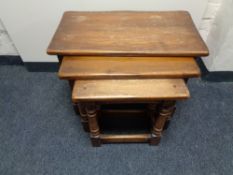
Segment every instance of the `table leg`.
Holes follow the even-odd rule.
[[[74,109],[76,112],[76,114],[80,113],[79,114],[81,120],[81,123],[83,127],[84,131],[89,132],[88,119],[87,114],[85,109],[85,105],[81,103],[77,103],[79,104],[74,104]],[[79,111],[76,111],[77,110]]]
[[[167,121],[165,123],[163,130],[169,129],[168,128],[170,124],[171,119],[173,116],[176,110],[176,106],[175,105],[172,113],[170,116],[171,117],[168,117]]]
[[[147,114],[150,119],[152,125],[151,128],[152,126],[151,132],[152,134],[153,132],[152,133],[153,129],[153,126],[155,122],[155,118],[158,106],[158,102],[156,103],[151,103],[147,105]],[[151,134],[151,137],[149,141],[151,142],[149,143],[152,143],[156,141],[153,139],[157,139],[156,138],[152,136],[154,135]]]
[[[92,143],[93,146],[97,147],[101,146],[100,131],[97,116],[98,118],[97,113],[97,108],[96,104],[92,103],[87,103],[89,104],[85,104],[85,108],[88,119],[88,122],[90,131],[90,135]]]
[[[175,106],[175,101],[164,101],[162,104],[160,110],[159,108],[159,113],[157,117],[154,122],[152,130],[151,142],[150,143],[151,145],[155,145],[159,144],[161,137],[162,133],[165,123],[166,122],[168,118],[170,118],[174,110]]]

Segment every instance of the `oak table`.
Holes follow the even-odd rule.
[[[94,146],[98,146],[103,142],[125,142],[123,141],[132,142],[141,142],[148,141],[152,144],[158,144],[160,140],[163,127],[167,119],[170,118],[173,113],[175,106],[175,100],[186,99],[190,97],[189,92],[184,80],[180,79],[122,79],[114,80],[81,80],[75,81],[72,97],[73,102],[78,103],[81,114],[82,119],[86,118],[88,121],[92,142]],[[150,134],[143,134],[119,135],[101,134],[98,123],[98,109],[101,104],[112,103],[146,103],[148,108],[147,111],[147,115],[150,117],[152,126]],[[158,107],[158,101],[164,101],[160,107]],[[155,114],[158,109],[158,115]]]
[[[72,92],[72,98],[76,112],[80,116],[84,129],[89,132],[93,146],[99,146],[103,143],[116,142],[148,142],[154,145],[158,144],[166,122],[170,121],[175,109],[175,104],[177,100],[189,98],[189,93],[186,85],[188,78],[200,77],[200,71],[195,59],[196,57],[207,56],[209,52],[207,47],[200,36],[195,26],[189,13],[185,11],[149,12],[119,11],[105,12],[65,12],[59,25],[47,50],[47,54],[57,55],[60,63],[59,78],[69,80]],[[114,134],[102,134],[101,131],[98,118],[101,118],[101,114],[106,113],[100,106],[106,104],[112,104],[143,103],[146,107],[144,116],[149,116],[151,120],[151,132],[146,134],[128,134],[124,135]],[[125,114],[130,111],[124,110]]]

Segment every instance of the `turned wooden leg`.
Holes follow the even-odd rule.
[[[90,135],[92,143],[93,146],[97,147],[101,146],[100,131],[97,118],[97,107],[94,103],[90,103],[85,105],[85,109],[87,114],[89,127],[90,131]]]
[[[164,125],[168,118],[171,117],[172,114],[174,110],[175,105],[175,101],[164,101],[162,104],[160,110],[159,108],[159,113],[153,125],[151,139],[150,143],[151,145],[155,145],[159,144],[161,137]]]
[[[167,120],[165,123],[163,130],[169,129],[168,128],[170,124],[171,119],[173,116],[175,112],[176,108],[175,105],[173,111],[171,115]]]
[[[152,129],[153,131],[153,126],[155,122],[156,111],[158,103],[151,103],[147,105],[147,114],[149,117],[152,125]],[[154,136],[153,138],[151,133],[151,137],[149,141],[151,142],[149,143],[153,143],[154,141],[152,140],[156,138]]]
[[[76,110],[78,110],[78,113],[81,113],[79,114],[81,121],[84,131],[89,132],[88,119],[87,114],[85,109],[85,105],[81,103],[77,103],[79,104],[73,104],[76,106],[75,109]]]

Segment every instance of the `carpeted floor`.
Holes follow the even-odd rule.
[[[168,130],[164,132],[164,136],[159,146],[153,147],[146,144],[108,144],[98,148],[92,147],[89,140],[88,134],[84,133],[80,125],[79,119],[74,113],[71,105],[69,87],[67,82],[59,80],[55,73],[30,73],[21,66],[0,66],[0,175],[40,175],[44,174],[53,175],[80,175],[84,174],[91,175],[125,175],[129,174],[136,175],[169,175],[173,174],[198,175],[229,175],[233,174],[233,83],[214,83],[204,82],[198,79],[189,81],[189,86],[192,98],[189,100],[178,103],[176,113]]]

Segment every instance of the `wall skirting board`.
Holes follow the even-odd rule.
[[[198,58],[196,59],[199,66],[201,70],[202,74],[202,80],[206,81],[217,82],[233,82],[233,71],[221,71],[209,72],[201,58]]]
[[[57,72],[59,67],[59,64],[55,62],[23,62],[20,56],[1,56],[0,54],[0,66],[3,65],[18,65],[25,66],[29,72]],[[213,72],[209,72],[201,59],[202,58],[197,58],[197,62],[200,67],[202,74],[202,80],[206,81],[217,82],[232,82],[233,80],[233,71],[223,71]]]
[[[21,58],[22,57],[15,55],[17,56],[2,55],[0,55],[0,65],[22,65],[24,64]]]
[[[59,67],[59,64],[55,62],[24,62],[25,67],[26,67],[29,72],[57,72]]]
[[[16,65],[25,66],[29,72],[57,72],[59,67],[58,63],[54,62],[23,62],[20,56],[14,56],[4,55],[0,55],[0,66],[3,65]]]

